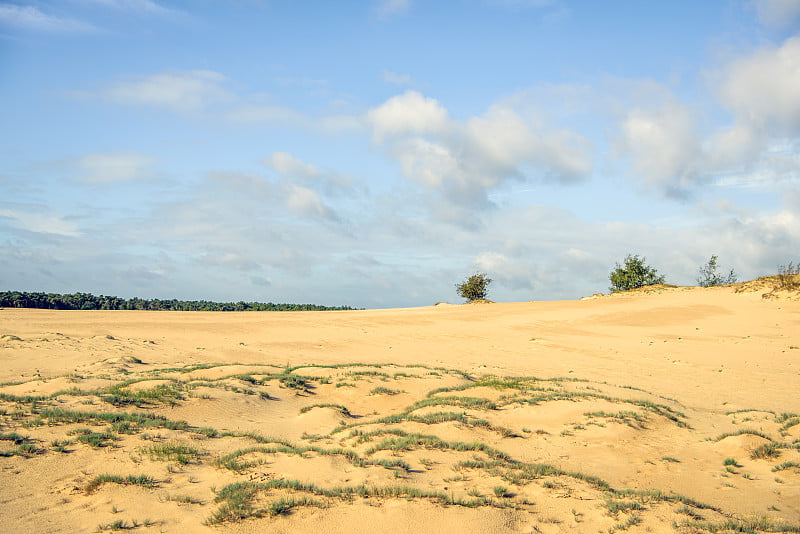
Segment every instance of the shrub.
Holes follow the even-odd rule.
[[[792,261],[787,265],[781,265],[778,269],[778,288],[790,290],[800,288],[800,282],[797,278],[797,275],[800,275],[800,262],[796,266]]]
[[[471,302],[476,300],[485,299],[487,295],[487,290],[488,286],[492,281],[485,273],[475,273],[460,284],[456,284],[457,293],[463,298],[464,298]]]
[[[610,273],[609,278],[612,284],[610,288],[611,292],[624,291],[650,285],[665,283],[665,277],[658,274],[657,270],[645,264],[645,258],[641,258],[637,255],[627,255],[624,261],[624,266],[620,266],[617,262],[615,269]]]
[[[699,272],[699,276],[697,280],[699,286],[704,287],[708,287],[735,283],[737,280],[737,276],[732,268],[726,277],[723,274],[719,272],[717,262],[719,256],[712,255],[708,263],[700,267]]]

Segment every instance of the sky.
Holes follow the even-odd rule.
[[[800,261],[800,0],[605,1],[581,0],[0,0],[0,290],[95,293],[126,297],[308,303],[374,308],[405,307],[460,301],[454,286],[476,271],[490,276],[489,299],[499,301],[574,299],[609,290],[609,272],[629,254],[637,254],[675,285],[696,285],[699,267],[716,254],[724,271],[734,268],[741,281],[777,272],[779,265]]]

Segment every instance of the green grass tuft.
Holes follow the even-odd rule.
[[[167,461],[173,461],[182,464],[187,464],[198,460],[202,453],[198,448],[180,442],[174,441],[170,442],[158,443],[140,449],[142,453],[147,454],[152,460]]]

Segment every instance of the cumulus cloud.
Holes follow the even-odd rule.
[[[729,123],[723,126],[714,126],[702,122],[703,114],[677,100],[667,88],[643,82],[640,89],[629,90],[633,103],[619,118],[619,130],[615,143],[617,154],[630,158],[636,178],[657,187],[668,195],[686,198],[699,186],[710,183],[721,185],[769,186],[778,182],[793,183],[800,175],[796,146],[800,128],[800,37],[792,37],[780,45],[766,47],[731,61],[717,70],[711,77],[714,94],[722,106],[730,115]],[[649,99],[641,103],[641,94],[649,94]]]
[[[404,177],[438,193],[444,204],[434,202],[437,218],[475,226],[475,210],[489,206],[488,191],[507,180],[532,178],[563,183],[580,180],[592,171],[589,140],[569,130],[548,128],[540,121],[525,117],[509,103],[499,103],[492,106],[483,114],[460,121],[451,120],[447,111],[439,102],[412,90],[389,99],[367,113],[375,141],[386,147],[388,154],[399,163]]]
[[[618,149],[632,158],[635,172],[647,182],[654,183],[673,193],[684,191],[698,183],[703,176],[698,167],[702,158],[692,114],[688,108],[676,102],[670,102],[657,109],[647,110],[636,109],[629,112],[622,122],[621,129],[621,137],[618,141]]]
[[[522,162],[537,165],[548,176],[560,182],[576,181],[588,175],[591,170],[591,161],[588,154],[590,148],[587,140],[578,134],[565,129],[550,131],[538,130],[513,109],[504,105],[494,105],[483,116],[471,118],[466,125],[467,134],[471,142],[491,168],[503,169],[512,174]]]
[[[203,111],[216,104],[228,102],[234,99],[234,95],[223,87],[228,78],[216,72],[201,70],[193,71],[174,71],[139,77],[128,81],[121,81],[99,94],[104,98],[117,103],[129,105],[140,105],[164,108],[179,112],[196,112]]]
[[[403,94],[391,98],[379,106],[368,111],[367,118],[373,130],[374,137],[378,141],[382,141],[388,136],[412,133],[420,134],[442,132],[447,129],[449,121],[446,109],[435,99],[426,97],[416,91],[408,91]]]
[[[109,184],[151,179],[154,175],[151,169],[156,160],[152,157],[142,153],[124,152],[112,152],[89,154],[78,159],[77,164],[80,170],[79,180],[88,184]]]
[[[51,15],[45,13],[35,6],[25,6],[9,4],[0,5],[0,24],[3,24],[24,29],[49,32],[66,32],[64,33],[95,31],[97,29],[90,24],[70,18]]]
[[[800,35],[786,40],[781,46],[766,48],[733,62],[725,68],[719,88],[720,97],[723,103],[732,111],[739,121],[756,129],[764,129],[773,133],[795,135],[800,134],[800,76]]]
[[[721,182],[755,184],[793,183],[800,177],[800,166],[798,140],[800,133],[800,45],[800,37],[792,37],[779,46],[764,48],[728,64],[718,73],[716,90],[721,103],[730,111],[734,123],[710,135],[708,160],[712,170],[725,175]]]

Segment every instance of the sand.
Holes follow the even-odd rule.
[[[767,291],[764,281],[717,288],[658,288],[573,301],[431,306],[424,308],[330,312],[246,313],[0,310],[0,495],[4,532],[85,532],[130,529],[140,532],[613,532],[695,532],[800,529],[800,363],[800,300],[792,293]]]

